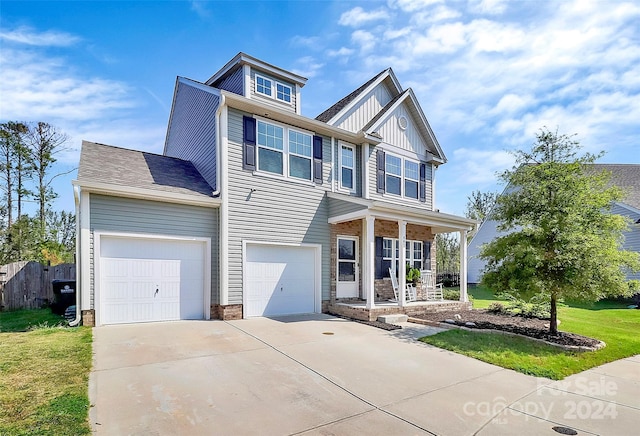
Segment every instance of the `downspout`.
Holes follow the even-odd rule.
[[[79,325],[81,321],[81,293],[79,287],[80,282],[79,278],[81,274],[81,269],[79,266],[81,258],[80,257],[80,248],[81,244],[79,226],[80,221],[79,192],[79,187],[76,185],[73,186],[76,214],[76,260],[75,258],[76,264],[76,315],[75,319],[68,323],[71,328]]]
[[[223,107],[226,103],[225,97],[220,91],[220,99],[216,113],[216,141],[218,148],[216,155],[216,185],[215,189],[212,193],[213,196],[219,196],[221,191],[220,185],[221,161],[220,152],[222,139],[222,135],[220,131],[220,115]]]

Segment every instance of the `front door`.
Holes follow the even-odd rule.
[[[358,288],[358,237],[338,237],[337,242],[337,277],[336,298],[357,298],[359,293]]]

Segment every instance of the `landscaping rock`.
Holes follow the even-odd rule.
[[[445,319],[444,322],[450,324],[454,324],[455,326],[456,322],[456,321],[452,319]]]
[[[465,322],[465,326],[467,327],[471,327],[472,328],[477,326],[476,323],[472,322]]]
[[[462,318],[460,314],[455,314],[454,317],[456,320],[461,320]]]

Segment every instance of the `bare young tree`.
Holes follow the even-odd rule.
[[[46,224],[46,214],[51,202],[58,196],[51,187],[52,181],[57,177],[67,173],[59,173],[52,176],[49,174],[52,167],[56,160],[54,155],[64,150],[64,145],[68,139],[67,135],[59,131],[53,126],[45,122],[39,122],[30,126],[26,135],[29,149],[29,162],[33,168],[34,174],[37,180],[37,184],[34,195],[38,205],[38,217],[40,224],[42,233],[44,233]]]

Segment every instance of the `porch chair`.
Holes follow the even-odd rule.
[[[422,286],[424,291],[426,295],[426,300],[430,301],[435,300],[443,300],[443,283],[436,283],[436,273],[428,270],[421,270],[420,274]]]
[[[405,290],[405,298],[407,302],[412,302],[417,301],[417,297],[416,288],[412,284],[406,283]],[[389,268],[389,271],[393,289],[395,298],[395,302],[399,301],[399,295],[398,290],[399,286],[397,277],[395,271],[391,268]]]

